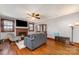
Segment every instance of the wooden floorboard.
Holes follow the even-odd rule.
[[[79,55],[79,45],[76,44],[72,46],[73,45],[70,45],[59,42],[49,39],[48,40],[46,44],[44,44],[36,49],[32,51],[27,48],[22,49],[18,49],[18,48],[15,43],[11,43],[11,44],[8,42],[4,42],[3,44],[3,48],[4,49],[0,50],[0,55]]]

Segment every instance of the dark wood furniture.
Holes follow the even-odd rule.
[[[70,38],[68,37],[59,36],[55,36],[55,41],[58,41],[68,44],[70,43]]]

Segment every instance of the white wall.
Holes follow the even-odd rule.
[[[54,37],[53,32],[59,32],[60,33],[60,37],[61,36],[71,37],[71,29],[68,25],[72,23],[79,22],[79,12],[77,12],[75,13],[63,16],[53,19],[47,19],[49,20],[42,22],[45,23],[46,23],[48,27],[47,29],[48,35],[48,37],[52,37],[53,38]],[[73,39],[74,37],[74,42],[75,42],[79,43],[79,27],[75,27],[74,30],[74,36]]]

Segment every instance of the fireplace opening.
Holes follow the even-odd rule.
[[[23,37],[26,36],[26,32],[19,32],[19,36]]]

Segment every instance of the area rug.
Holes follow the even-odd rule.
[[[20,40],[22,41],[16,42],[17,47],[20,49],[22,49],[26,47],[24,44],[24,40]]]

